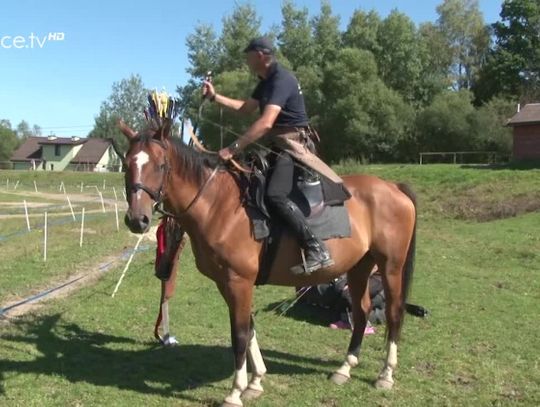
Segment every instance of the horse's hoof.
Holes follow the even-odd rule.
[[[335,372],[335,374],[334,372],[330,378],[330,379],[332,382],[338,385],[342,385],[346,383],[350,378],[342,374]]]
[[[375,384],[375,386],[377,389],[384,390],[391,390],[393,387],[394,383],[388,380],[384,379],[378,379]]]
[[[259,398],[263,393],[263,391],[261,390],[257,390],[248,388],[242,393],[241,398],[245,400],[253,400]]]

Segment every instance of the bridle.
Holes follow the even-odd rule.
[[[195,203],[200,197],[207,186],[217,173],[220,166],[216,166],[210,175],[205,181],[195,196],[186,208],[179,214],[174,214],[168,211],[163,208],[163,200],[164,198],[163,189],[165,181],[170,175],[170,167],[166,156],[164,163],[160,165],[160,168],[163,172],[163,176],[159,187],[157,191],[152,189],[141,183],[134,183],[127,187],[127,193],[131,192],[136,193],[141,190],[147,193],[155,203],[152,206],[153,212],[157,212],[165,216],[177,219],[188,212]],[[157,143],[166,153],[168,150],[167,146],[163,141],[150,137],[138,136],[132,140],[135,142],[147,141]]]

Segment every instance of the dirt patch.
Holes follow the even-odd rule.
[[[0,202],[0,206],[4,206],[8,208],[12,208],[14,207],[18,208],[22,207],[22,201],[20,202],[15,201],[12,201],[8,202]],[[44,202],[45,203],[33,202],[27,202],[27,206],[30,208],[35,208],[44,207],[52,205],[52,203]]]
[[[64,193],[33,192],[15,191],[4,192],[12,195],[23,196],[29,196],[42,198],[52,200],[56,200],[65,201],[66,199]],[[95,200],[99,200],[99,194],[90,194],[82,193],[84,194],[76,193],[71,193],[67,195],[69,196],[72,202],[83,202]],[[105,202],[111,201],[112,203],[116,201],[105,198]]]
[[[326,398],[321,399],[319,403],[320,406],[323,407],[338,407],[339,405],[338,401],[336,399],[328,397],[324,397]]]
[[[524,401],[524,397],[523,392],[513,387],[507,386],[506,386],[501,393],[500,396],[507,402],[511,401],[512,402],[519,402]]]
[[[84,268],[72,275],[67,279],[62,281],[56,280],[48,285],[49,288],[44,287],[40,289],[35,289],[28,297],[32,296],[51,288],[55,287],[66,286],[52,292],[46,296],[47,300],[54,298],[62,298],[79,289],[85,285],[90,284],[101,278],[105,274],[100,270],[100,266],[104,264],[110,264],[111,268],[119,262],[122,256],[117,255],[112,255],[103,259],[98,263]],[[41,299],[16,306],[17,307],[5,312],[2,316],[7,317],[14,317],[22,315],[32,310],[37,309],[43,305]],[[9,302],[2,305],[2,308],[7,308],[24,300],[24,298],[12,298]]]
[[[454,385],[455,385],[468,388],[468,387],[472,387],[477,380],[475,376],[467,374],[457,374],[449,381]]]
[[[436,369],[436,365],[430,362],[423,362],[416,365],[415,368],[418,372],[428,377],[434,377]]]
[[[74,274],[63,280],[54,280],[48,283],[47,286],[37,288],[27,295],[27,298],[53,288],[58,288],[41,298],[18,306],[0,315],[0,320],[4,319],[9,321],[9,318],[16,317],[37,309],[43,306],[43,302],[53,299],[63,298],[87,285],[95,283],[109,271],[118,265],[126,261],[120,252],[119,253],[102,258],[99,262],[83,267]],[[6,308],[24,300],[24,298],[10,298],[7,303],[2,304],[0,308]],[[154,227],[145,235],[144,240],[155,241],[155,233],[156,227]],[[125,250],[130,248],[126,246]]]
[[[85,226],[84,230],[84,234],[95,234],[98,232],[95,230],[90,228],[86,228]],[[80,228],[73,228],[69,230],[72,232],[80,232]]]
[[[469,349],[469,351],[472,355],[481,356],[485,356],[493,353],[496,351],[496,347],[494,344],[487,342],[479,342],[475,344]]]
[[[467,220],[472,220],[480,222],[486,222],[513,217],[532,212],[540,211],[540,192],[535,192],[525,193],[506,198],[499,200],[491,200],[486,198],[491,196],[483,191],[473,189],[464,193],[460,193],[442,203],[442,209],[446,214],[458,219]]]
[[[24,218],[27,216],[24,214],[0,214],[0,219],[11,219]],[[48,215],[49,217],[62,216],[60,217],[66,216],[70,216],[73,214],[69,211],[70,212],[49,212]],[[103,213],[102,209],[91,210],[85,211],[85,214]],[[29,214],[29,218],[40,217],[42,218],[44,216],[43,213],[35,213],[33,214]],[[114,213],[114,211],[106,210],[105,213]],[[76,213],[76,216],[80,216],[80,213]]]

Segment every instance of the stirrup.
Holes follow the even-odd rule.
[[[290,268],[291,273],[295,275],[304,275],[309,276],[314,272],[322,268],[330,267],[330,266],[334,265],[334,261],[329,257],[321,261],[317,261],[317,262],[308,267],[305,256],[304,249],[301,249],[301,253],[302,263],[299,264]]]

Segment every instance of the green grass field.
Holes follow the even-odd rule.
[[[255,306],[259,342],[269,371],[264,382],[265,393],[259,401],[244,403],[248,406],[473,406],[540,405],[540,353],[538,349],[540,304],[540,170],[466,169],[455,166],[357,166],[351,163],[337,169],[343,173],[366,172],[392,180],[409,182],[419,194],[419,221],[417,267],[409,302],[425,306],[431,313],[425,320],[407,316],[401,342],[395,389],[389,392],[376,391],[371,385],[381,367],[384,354],[384,327],[377,327],[377,333],[365,338],[359,366],[353,370],[352,381],[339,388],[326,379],[342,363],[350,333],[328,329],[329,318],[324,312],[299,305],[281,317],[269,309],[293,295],[292,288],[263,287],[256,290]],[[153,341],[152,330],[159,299],[159,281],[153,277],[153,251],[138,253],[116,298],[110,296],[123,265],[104,275],[97,284],[84,287],[70,297],[51,301],[34,313],[0,322],[0,405],[13,406],[129,406],[218,406],[230,388],[233,370],[227,309],[212,282],[197,272],[189,248],[182,257],[178,292],[171,302],[171,329],[181,344],[174,348],[161,348]],[[32,279],[44,274],[39,286],[51,277],[39,259],[27,260],[24,254],[6,256],[0,242],[2,265],[0,269],[0,298],[17,288],[28,289],[31,281],[20,284],[6,274],[24,274],[23,262],[28,261],[36,270]],[[123,248],[111,246],[115,231],[97,232],[96,252],[84,259],[66,242],[65,259],[55,259],[65,273],[82,261],[98,260],[101,251]],[[108,174],[107,182],[122,187],[120,174]],[[17,179],[12,172],[0,172],[0,193],[3,178]],[[94,183],[102,182],[102,174],[91,174]],[[51,189],[59,184],[59,178],[49,182]],[[136,238],[125,234],[131,246]],[[81,182],[74,179],[68,185]]]

